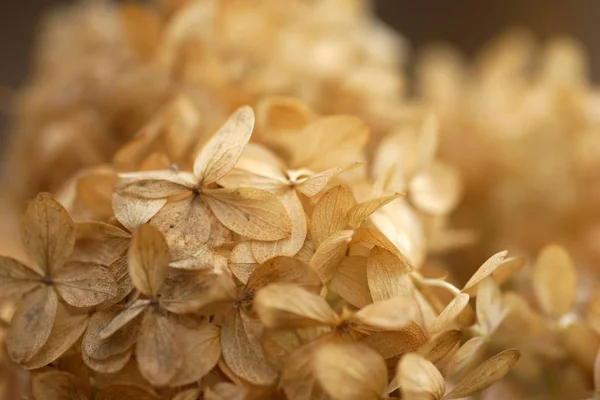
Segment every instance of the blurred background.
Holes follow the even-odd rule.
[[[508,27],[519,26],[530,29],[538,39],[542,39],[558,34],[568,34],[581,41],[589,52],[592,76],[596,82],[600,76],[600,47],[596,45],[600,34],[600,4],[595,0],[581,0],[569,2],[558,0],[489,0],[484,2],[477,0],[465,0],[457,2],[393,0],[376,0],[376,13],[388,24],[400,32],[407,40],[413,50],[417,50],[424,45],[433,42],[443,42],[451,44],[462,50],[467,56],[471,56],[497,33]],[[0,141],[5,135],[8,108],[11,91],[19,87],[27,75],[29,60],[38,22],[44,13],[58,6],[73,3],[73,0],[25,0],[18,4],[7,1],[0,2],[0,53],[3,57],[0,66]]]

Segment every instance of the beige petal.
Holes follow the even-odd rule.
[[[103,332],[116,317],[119,313],[118,309],[102,310],[94,313],[89,322],[88,328],[83,336],[81,348],[83,353],[87,354],[91,358],[97,360],[104,360],[122,354],[131,348],[134,344],[137,338],[141,324],[141,320],[132,320],[106,339],[101,338]]]
[[[503,307],[502,300],[502,294],[499,288],[496,284],[493,277],[488,277],[480,283],[476,303],[476,310],[477,320],[482,329],[485,334],[490,334],[494,332],[504,319],[508,310]]]
[[[246,284],[252,273],[258,264],[252,253],[252,241],[239,242],[233,249],[230,254],[229,263],[229,267],[232,273],[238,280],[244,284]]]
[[[122,180],[116,185],[115,192],[122,196],[147,199],[162,199],[184,193],[190,193],[197,185],[197,180],[194,175],[186,172],[162,171],[149,171],[145,172],[139,172],[119,175]]]
[[[187,385],[199,380],[205,376],[212,368],[216,366],[221,355],[220,329],[216,326],[207,322],[203,322],[192,329],[178,324],[176,330],[176,336],[179,347],[186,350],[182,352],[182,364],[176,374],[169,382],[169,386],[174,387]]]
[[[449,355],[457,346],[462,338],[462,334],[460,330],[450,330],[439,334],[430,339],[428,343],[419,349],[418,353],[420,354],[428,360],[436,364]]]
[[[154,385],[159,386],[166,385],[175,375],[182,364],[181,350],[177,344],[174,325],[165,316],[153,311],[149,311],[144,317],[136,346],[136,355],[140,372],[144,378]]]
[[[349,343],[329,343],[315,350],[314,369],[317,380],[326,393],[334,400],[379,400],[385,395],[387,384],[387,368],[383,359],[377,352],[365,345]]]
[[[92,358],[86,353],[82,353],[81,356],[86,365],[93,371],[103,374],[115,374],[123,370],[132,358],[133,349],[129,349],[122,353],[101,360]]]
[[[284,283],[297,285],[308,291],[318,294],[322,288],[322,284],[317,274],[307,264],[292,258],[284,257],[279,257],[269,260],[267,263],[257,266],[248,280],[246,288],[252,291],[257,291],[263,287],[270,283]]]
[[[317,272],[323,282],[330,280],[334,276],[339,265],[346,253],[350,242],[355,231],[350,230],[345,230],[343,231],[338,231],[327,238],[318,248],[310,262],[310,266]]]
[[[364,165],[364,162],[357,162],[343,166],[332,168],[312,176],[297,186],[298,191],[309,197],[313,197],[322,191],[329,183],[335,177],[343,173]]]
[[[316,377],[314,371],[315,364],[314,359],[314,352],[321,344],[321,342],[313,342],[296,350],[289,358],[282,371],[281,378],[281,385],[285,394],[289,399],[298,400],[325,400],[329,398],[324,392],[321,386],[317,384]]]
[[[129,276],[127,259],[126,255],[116,261],[107,268],[116,281],[117,290],[117,294],[112,300],[105,303],[102,307],[109,307],[122,301],[125,297],[129,295],[134,288],[134,286]]]
[[[517,362],[520,356],[519,350],[513,349],[509,349],[495,355],[467,374],[443,399],[457,399],[469,396],[482,390],[488,387],[495,382],[503,378]]]
[[[413,203],[423,211],[432,215],[445,215],[452,211],[457,205],[460,198],[460,175],[458,170],[451,166],[438,161],[428,166],[423,170],[416,174],[410,182],[410,196]]]
[[[223,322],[221,329],[221,339],[223,358],[231,370],[239,377],[257,385],[269,385],[275,382],[277,378],[277,372],[268,362],[261,345],[260,339],[262,335],[262,325],[257,321],[247,317],[241,312],[237,312],[227,316]]]
[[[415,319],[415,311],[411,298],[405,297],[397,297],[370,304],[359,311],[350,319],[358,325],[356,329],[365,332],[369,332],[383,330],[398,330],[403,328],[413,320]]]
[[[280,200],[291,220],[291,234],[289,237],[275,241],[254,241],[252,244],[252,251],[255,258],[259,263],[263,263],[272,258],[282,256],[293,257],[303,247],[307,233],[307,229],[306,216],[301,202],[295,190],[287,190],[284,194],[280,196]]]
[[[409,274],[412,269],[404,259],[400,259],[391,252],[375,245],[368,260],[367,271],[367,278],[370,292],[374,301],[379,301],[401,296],[409,296],[412,292],[412,286],[411,279]]]
[[[218,283],[219,276],[209,271],[182,270],[172,271],[161,289],[161,306],[174,313],[185,313],[195,310],[197,302],[206,297],[210,297],[212,292],[220,289],[216,286]]]
[[[492,274],[497,284],[501,285],[509,280],[518,274],[526,264],[526,258],[521,256],[522,257],[510,257],[505,259],[496,269]]]
[[[227,228],[239,234],[255,240],[278,240],[291,235],[291,219],[276,195],[265,191],[249,188],[239,188],[237,189],[217,189],[205,190],[205,199],[213,213]]]
[[[76,307],[89,307],[97,305],[114,298],[117,294],[117,286],[114,278],[108,270],[103,267],[98,265],[75,262],[70,262],[56,273],[54,277],[55,286],[59,294],[67,303]]]
[[[23,295],[41,285],[40,276],[30,268],[13,259],[5,257],[0,257],[0,298],[9,298]]]
[[[444,368],[445,375],[457,374],[461,373],[466,367],[480,356],[482,351],[485,347],[486,341],[487,339],[483,337],[474,337],[469,340],[460,347],[452,356],[448,363]]]
[[[441,374],[432,363],[420,355],[415,353],[408,353],[402,357],[397,368],[397,380],[401,388],[403,399],[412,400],[430,399],[435,400],[441,399],[445,391],[445,384],[444,379]]]
[[[428,339],[423,330],[417,323],[412,322],[400,331],[386,331],[376,332],[365,337],[361,342],[377,350],[386,360],[408,352],[413,352],[427,343]]]
[[[533,271],[533,288],[540,306],[544,313],[552,317],[557,318],[569,312],[573,305],[576,297],[577,283],[577,277],[575,268],[572,259],[564,248],[558,245],[550,245],[542,249],[534,266]]]
[[[369,134],[369,127],[356,117],[344,115],[336,115],[321,118],[305,127],[298,136],[298,140],[294,143],[294,147],[290,149],[293,157],[290,164],[294,168],[302,167],[314,170],[324,170],[340,164],[359,160],[362,150],[367,141]]]
[[[451,326],[459,315],[465,308],[468,304],[470,298],[468,294],[464,293],[460,293],[453,299],[439,315],[431,328],[432,332],[436,333],[445,330]]]
[[[73,375],[64,371],[50,370],[34,376],[32,384],[33,394],[36,400],[89,400],[90,396],[89,389],[81,385],[77,378]]]
[[[278,193],[289,188],[289,181],[281,172],[275,176],[268,176],[269,171],[264,172],[259,169],[254,169],[262,167],[260,164],[255,167],[246,166],[248,170],[239,168],[239,162],[238,165],[217,182],[219,185],[229,189],[244,187],[250,187],[276,193]]]
[[[224,399],[218,396],[219,395],[208,394],[209,388],[203,393],[202,389],[198,388],[191,388],[193,389],[188,389],[181,392],[175,395],[171,400],[196,400],[200,399],[209,400],[219,400]],[[208,397],[212,395],[214,397]],[[243,398],[239,400],[245,400]],[[233,398],[236,400],[238,399]]]
[[[151,224],[157,227],[161,232],[165,238],[173,258],[178,259],[183,258],[208,241],[211,231],[211,225],[209,216],[209,212],[199,197],[193,196],[168,203],[152,218]]]
[[[66,210],[49,193],[41,193],[29,203],[21,222],[21,236],[26,249],[43,273],[49,275],[53,270],[62,266],[70,255],[73,249],[76,237],[75,226],[73,221]]]
[[[120,223],[131,232],[133,232],[141,225],[146,223],[159,212],[167,202],[166,199],[145,199],[133,197],[128,197],[122,196],[116,193],[113,193],[112,200],[112,205],[115,216]]]
[[[139,227],[134,234],[128,254],[129,272],[131,279],[133,283],[139,291],[149,296],[156,296],[167,274],[167,269],[170,261],[169,250],[168,246],[163,236],[157,228],[151,225],[146,224]]]
[[[404,195],[400,193],[392,195],[373,199],[360,203],[356,205],[350,209],[347,216],[349,225],[355,229],[358,229],[367,218],[372,214],[383,207],[387,204],[396,199]]]
[[[43,287],[29,294],[22,302],[16,310],[12,318],[10,327],[7,334],[5,341],[8,353],[10,357],[14,362],[21,363],[28,361],[34,357],[47,341],[51,333],[57,311],[58,303],[57,295],[51,287]]]
[[[137,386],[129,385],[122,385],[113,385],[102,387],[96,395],[95,400],[159,400],[159,398],[148,391]]]
[[[348,224],[347,215],[349,211],[355,204],[351,193],[345,186],[336,186],[325,193],[319,200],[313,209],[312,218],[311,235],[317,249],[323,241],[336,232],[345,229]]]
[[[359,243],[368,247],[372,247],[377,246],[388,251],[392,253],[401,260],[404,264],[410,265],[409,261],[387,237],[377,229],[368,227],[363,227],[356,232],[352,239],[352,243]]]
[[[342,298],[357,308],[361,308],[373,302],[369,288],[367,277],[367,257],[352,256],[343,258],[336,273],[330,283],[330,288]]]
[[[150,304],[150,300],[143,299],[141,300],[137,300],[126,309],[121,312],[110,321],[110,322],[99,334],[100,339],[104,340],[107,339],[113,335],[119,330],[129,323],[135,318],[147,310]]]
[[[464,292],[471,295],[475,295],[477,291],[477,285],[483,280],[494,272],[498,266],[502,264],[507,254],[507,251],[502,251],[495,254],[483,263],[464,286],[462,290]]]
[[[202,185],[207,185],[215,182],[227,174],[235,165],[240,157],[252,134],[255,119],[253,110],[247,106],[243,106],[236,110],[203,147],[201,151],[196,158],[194,164],[194,173],[198,178]]]
[[[105,266],[109,266],[125,254],[129,246],[131,239],[131,234],[111,225],[101,222],[81,222],[76,224],[77,239],[71,260],[99,264]]]
[[[254,309],[262,323],[269,328],[300,328],[314,326],[321,326],[326,325],[333,326],[338,323],[338,317],[330,307],[326,300],[319,296],[307,291],[300,286],[289,284],[277,283],[268,285],[259,291],[254,300]]]
[[[54,323],[48,339],[36,354],[31,359],[24,363],[24,368],[29,370],[43,367],[53,362],[64,354],[68,350],[72,347],[85,331],[88,324],[88,318],[87,314],[71,315],[63,304],[59,303],[56,314]]]
[[[275,96],[271,95],[262,99],[256,104],[257,134],[262,139],[269,140],[271,139],[276,140],[278,136],[282,136],[287,131],[296,131],[301,129],[308,124],[313,117],[313,114],[309,107],[301,100],[294,97],[280,96]],[[282,133],[277,136],[276,133]]]

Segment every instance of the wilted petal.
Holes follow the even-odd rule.
[[[239,234],[255,240],[278,240],[291,235],[291,220],[284,207],[275,194],[261,190],[249,188],[239,188],[237,189],[215,189],[205,190],[205,199],[214,215],[229,229]]]
[[[347,171],[349,171],[365,164],[362,162],[356,162],[351,164],[343,166],[332,168],[312,176],[297,186],[297,190],[309,197],[313,197],[324,189],[331,180],[337,176]]]
[[[519,350],[513,349],[509,349],[495,355],[467,374],[443,399],[457,399],[469,396],[482,390],[488,387],[495,382],[503,378],[517,362],[520,356]]]
[[[353,227],[354,229],[358,229],[362,224],[369,216],[389,203],[394,200],[398,198],[403,196],[403,194],[398,193],[392,195],[373,199],[360,203],[356,205],[350,209],[347,216],[349,225]]]
[[[5,257],[0,257],[0,298],[9,298],[17,296],[21,296],[38,287],[42,284],[40,275],[39,275],[31,269],[17,261],[13,259]]]
[[[76,307],[89,307],[97,305],[114,298],[117,294],[117,288],[115,280],[108,270],[101,266],[97,265],[75,262],[71,262],[57,272],[54,277],[55,287],[62,298],[68,303]]]
[[[128,197],[122,196],[117,193],[113,193],[112,200],[112,205],[115,216],[120,223],[130,232],[134,232],[137,228],[139,226],[146,223],[160,211],[168,200],[164,199],[148,199],[133,197]]]
[[[326,393],[334,400],[380,400],[385,394],[387,383],[387,368],[383,359],[376,351],[365,345],[349,343],[328,343],[316,349],[314,359],[314,372],[319,383]]]
[[[397,297],[370,304],[359,311],[350,319],[358,325],[355,329],[366,332],[384,330],[392,330],[401,329],[415,319],[415,310],[410,297]]]
[[[330,283],[330,288],[346,301],[358,308],[361,308],[373,302],[369,288],[367,277],[367,257],[351,256],[349,257],[344,257],[340,263],[336,273]]]
[[[99,334],[100,339],[104,340],[110,337],[127,324],[142,313],[147,311],[150,301],[145,299],[137,300],[126,309],[121,312],[112,319],[108,324]]]
[[[94,400],[159,400],[159,398],[148,391],[138,386],[128,385],[111,385],[100,388]]]
[[[101,222],[80,222],[76,224],[77,238],[74,250],[70,259],[76,261],[93,263],[106,266],[110,265],[125,254],[129,246],[131,239],[131,234],[111,225]]]
[[[294,257],[302,247],[305,241],[307,233],[307,229],[306,216],[301,202],[295,190],[287,190],[279,198],[291,220],[291,233],[289,237],[275,241],[253,241],[252,246],[252,251],[255,258],[258,262],[263,263],[272,258],[280,256]]]
[[[257,321],[247,317],[241,312],[236,312],[227,316],[223,322],[221,329],[221,339],[223,358],[231,370],[239,377],[257,385],[271,385],[277,378],[277,372],[268,362],[261,345],[262,328],[261,324]]]
[[[180,349],[176,340],[174,324],[165,316],[153,311],[149,311],[144,317],[136,346],[136,354],[139,368],[142,376],[154,385],[159,386],[165,385],[173,378],[183,362]]]
[[[326,325],[333,326],[338,323],[338,317],[330,307],[326,300],[316,294],[309,292],[297,285],[277,283],[268,285],[259,291],[254,300],[254,308],[262,323],[269,328],[300,328],[314,326],[321,326]]]
[[[371,252],[366,270],[369,288],[372,297],[374,301],[379,301],[401,296],[409,296],[412,292],[412,284],[409,274],[412,269],[404,259],[399,258],[391,252],[383,248],[375,246]]]
[[[454,209],[460,199],[460,184],[459,173],[457,169],[449,165],[439,162],[435,162],[418,173],[414,176],[410,183],[410,196],[415,205],[425,212],[434,215],[446,215]]]
[[[199,380],[205,376],[218,362],[221,355],[220,329],[216,326],[207,322],[203,322],[191,329],[179,323],[176,328],[176,336],[179,347],[186,350],[182,352],[182,364],[173,378],[169,381],[169,386],[173,387],[186,385]]]
[[[31,359],[24,363],[24,367],[29,370],[33,369],[37,369],[47,365],[59,358],[79,339],[86,329],[88,322],[88,318],[87,314],[74,315],[69,313],[65,306],[59,303],[51,333],[45,343],[35,355]]]
[[[117,316],[120,310],[113,309],[100,311],[94,313],[89,322],[88,328],[83,336],[81,349],[83,353],[87,354],[90,358],[97,360],[104,360],[122,354],[131,348],[134,344],[137,338],[141,324],[141,320],[131,320],[112,335],[104,339],[102,337],[102,333]]]
[[[168,246],[163,236],[157,228],[151,225],[146,224],[139,227],[134,234],[128,255],[129,269],[130,276],[133,283],[139,291],[149,296],[156,296],[161,285],[167,274],[167,269],[170,261],[169,250]]]
[[[440,314],[437,318],[431,329],[432,332],[440,332],[448,328],[465,308],[469,301],[469,295],[465,293],[460,293],[454,298]]]
[[[205,185],[215,182],[227,174],[235,165],[240,157],[252,134],[255,119],[253,110],[248,106],[243,106],[236,110],[203,147],[201,151],[196,158],[194,164],[194,173],[202,184]]]
[[[292,258],[286,257],[277,257],[263,264],[257,266],[248,280],[247,289],[256,291],[270,283],[286,283],[298,285],[310,292],[319,293],[322,284],[317,274],[307,264]]]
[[[310,262],[310,266],[317,272],[323,282],[326,282],[334,276],[341,262],[346,254],[348,247],[354,233],[352,230],[345,230],[336,232],[323,241],[323,242],[317,249]]]
[[[398,365],[397,372],[397,378],[398,383],[401,387],[403,399],[412,400],[417,400],[426,399],[437,400],[441,399],[445,391],[445,384],[444,379],[441,374],[431,362],[416,353],[409,353],[404,355]]]
[[[420,348],[418,352],[428,360],[434,363],[438,363],[451,353],[458,345],[462,337],[461,331],[457,330],[449,330],[432,337],[427,344]]]
[[[79,381],[76,376],[66,372],[54,370],[55,371],[47,371],[37,375],[33,378],[32,387],[35,399],[40,400],[89,400],[90,396],[89,389],[82,385]]]
[[[479,269],[475,272],[463,288],[462,291],[471,295],[475,294],[477,290],[477,285],[483,280],[494,272],[498,266],[500,266],[504,260],[507,254],[507,251],[502,251],[497,253],[492,256],[481,265]]]
[[[9,356],[14,362],[23,363],[33,358],[46,342],[50,336],[58,306],[58,302],[57,295],[51,287],[43,287],[29,294],[22,302],[15,312],[11,320],[11,324],[5,341]]]
[[[348,224],[347,214],[354,205],[354,200],[349,189],[340,185],[329,190],[322,196],[314,207],[312,215],[311,237],[317,248],[331,235],[346,228]]]
[[[192,196],[166,204],[154,217],[151,223],[159,229],[164,236],[172,254],[175,259],[180,259],[184,255],[189,254],[208,241],[211,231],[211,225],[209,217],[209,212],[198,197]]]
[[[61,267],[70,255],[73,249],[76,237],[75,224],[65,209],[49,193],[41,193],[29,203],[21,222],[21,237],[27,250],[43,273],[50,274],[53,269]]]

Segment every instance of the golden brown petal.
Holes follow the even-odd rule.
[[[322,284],[317,274],[307,264],[295,259],[287,257],[278,257],[267,261],[269,262],[257,266],[248,280],[246,288],[254,292],[260,289],[270,283],[287,283],[297,285],[308,291],[319,294]]]
[[[356,162],[351,164],[343,166],[332,168],[319,173],[312,176],[297,186],[298,191],[309,197],[313,197],[322,191],[329,183],[335,177],[343,173],[364,165],[364,162]]]
[[[33,380],[33,394],[36,400],[89,400],[90,396],[89,389],[83,387],[75,376],[66,372],[53,370],[55,371],[47,371],[35,376]]]
[[[404,260],[397,257],[391,252],[383,248],[375,246],[371,252],[368,262],[366,273],[370,292],[374,301],[379,301],[388,299],[399,296],[409,296],[412,291],[412,284],[409,274],[412,269]]]
[[[165,316],[153,311],[149,311],[144,317],[136,345],[136,354],[139,368],[142,376],[154,385],[159,386],[165,385],[175,376],[183,361],[181,354],[182,349],[179,348],[175,334],[175,328],[172,322]]]
[[[336,232],[323,241],[317,249],[310,262],[310,266],[317,272],[323,282],[326,282],[334,276],[343,258],[346,254],[348,247],[354,233],[352,230],[345,230]]]
[[[315,351],[314,364],[315,375],[319,383],[327,394],[334,400],[347,400],[351,399],[360,400],[379,400],[385,395],[387,383],[387,368],[383,359],[376,351],[364,345],[348,343],[329,343],[320,347]]]
[[[70,259],[76,261],[93,263],[108,266],[116,261],[125,254],[129,246],[131,239],[131,234],[111,225],[101,222],[80,222],[76,224],[77,238],[74,250]]]
[[[252,134],[255,119],[253,110],[248,106],[243,106],[236,110],[203,147],[201,151],[198,155],[194,163],[194,173],[198,178],[202,185],[207,185],[215,182],[221,178],[234,167],[240,157]]]
[[[507,254],[507,251],[502,251],[495,254],[483,263],[464,286],[462,291],[470,295],[476,294],[477,290],[477,285],[483,280],[494,272],[498,266],[500,266],[504,260]]]
[[[82,339],[81,350],[91,358],[97,360],[104,360],[121,354],[125,352],[133,346],[137,338],[141,324],[141,320],[132,320],[106,339],[102,339],[102,333],[108,327],[112,320],[116,318],[119,313],[118,309],[102,310],[94,313],[89,322],[88,327]]]
[[[373,302],[369,288],[367,276],[367,257],[351,256],[343,258],[336,273],[330,283],[330,288],[342,298],[357,308],[361,308]]]
[[[290,216],[275,194],[261,190],[249,188],[239,188],[237,189],[215,189],[205,190],[204,198],[212,211],[222,224],[231,230],[239,234],[255,240],[278,240],[291,235],[291,223]]]
[[[403,356],[397,367],[397,380],[401,388],[403,399],[412,400],[422,400],[426,399],[437,400],[441,399],[445,391],[445,384],[444,379],[441,374],[431,362],[416,353],[409,353]]]
[[[298,285],[277,283],[268,285],[259,291],[256,296],[254,302],[254,308],[262,323],[269,328],[300,328],[314,326],[335,326],[338,322],[338,317],[330,307],[326,300],[316,294],[307,291]]]
[[[30,268],[13,259],[5,257],[0,257],[0,297],[5,298],[10,298],[23,295],[36,288],[41,285],[40,276]]]
[[[55,273],[53,280],[57,291],[65,302],[76,307],[89,307],[97,305],[112,299],[117,295],[117,288],[115,280],[108,270],[101,266],[92,264],[73,262],[69,262],[67,265]]]
[[[129,268],[129,272],[132,282],[140,292],[150,296],[156,296],[167,274],[167,269],[170,261],[169,250],[168,246],[163,236],[157,228],[151,225],[146,224],[139,227],[134,234],[128,255]]]
[[[51,333],[57,311],[58,303],[57,295],[51,287],[46,286],[32,292],[24,299],[13,315],[6,339],[6,344],[9,356],[14,362],[21,363],[27,362],[34,357],[47,341]]]
[[[470,298],[468,294],[464,293],[460,293],[453,299],[439,315],[433,325],[431,331],[436,333],[444,330],[450,327],[455,320],[467,306]]]
[[[53,270],[61,267],[70,255],[74,247],[76,235],[74,223],[66,210],[48,193],[41,193],[33,200],[29,204],[21,222],[21,235],[23,242],[29,253],[44,274],[51,274]]]
[[[110,385],[102,388],[97,394],[95,400],[158,400],[160,398],[150,393],[146,390],[136,386],[122,385]]]
[[[223,358],[231,370],[239,377],[257,385],[269,385],[275,382],[277,378],[277,372],[268,362],[261,345],[262,327],[259,321],[246,317],[242,312],[238,311],[227,316],[223,322],[221,329],[221,339]]]
[[[160,211],[167,202],[167,199],[145,199],[133,197],[128,197],[122,196],[117,193],[113,193],[112,200],[112,205],[115,217],[129,232],[134,232],[137,228],[139,226],[146,223]]]
[[[313,210],[311,231],[312,239],[317,248],[330,236],[336,232],[344,229],[348,224],[347,214],[354,205],[354,200],[350,191],[344,186],[336,186],[325,193],[318,201]]]
[[[488,387],[495,382],[503,378],[517,362],[520,356],[519,350],[513,349],[509,349],[495,355],[467,374],[443,399],[457,399],[469,396],[482,390]]]
[[[349,225],[355,229],[358,229],[362,224],[369,216],[389,203],[394,200],[404,195],[400,193],[391,195],[379,198],[371,199],[363,202],[356,205],[350,209],[347,216]]]

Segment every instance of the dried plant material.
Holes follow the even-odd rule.
[[[465,397],[478,392],[488,387],[493,383],[504,377],[510,370],[518,360],[520,356],[519,350],[510,349],[502,352],[489,359],[467,374],[444,398],[447,399],[456,399]]]
[[[574,304],[577,286],[577,279],[575,270],[571,259],[565,249],[557,245],[549,245],[542,250],[535,264],[533,274],[533,284],[536,296],[541,307],[544,312],[551,317],[558,318],[568,312]]]
[[[328,237],[317,249],[311,260],[310,265],[319,275],[323,281],[327,281],[334,276],[339,265],[346,253],[354,232],[350,230],[343,230],[335,233]]]
[[[170,260],[168,247],[164,238],[157,228],[151,225],[143,225],[138,228],[133,236],[128,256],[129,273],[133,283],[136,287],[141,292],[149,296],[156,296],[163,282],[167,275],[167,270]]]
[[[398,365],[396,380],[401,387],[403,398],[409,400],[426,399],[424,398],[435,399],[441,399],[445,392],[445,384],[444,379],[441,374],[431,362],[416,353],[409,353],[404,355]]]
[[[165,385],[173,378],[183,362],[181,355],[181,350],[177,346],[174,326],[169,322],[167,317],[151,311],[144,315],[140,332],[136,346],[136,351],[138,363],[142,376],[151,382],[159,386]]]
[[[45,400],[90,400],[90,395],[89,390],[82,386],[76,377],[66,372],[58,371],[48,371],[40,374],[35,377],[33,381],[33,393],[36,399]]]
[[[460,191],[459,174],[457,170],[450,166],[439,162],[432,164],[414,176],[410,183],[410,195],[411,199],[419,208],[428,213],[435,215],[446,215],[455,208],[460,198]]]
[[[342,298],[354,306],[360,308],[364,307],[374,301],[369,288],[368,271],[367,273],[368,261],[367,257],[353,256],[349,257],[344,257],[340,263],[336,273],[330,283],[331,289],[337,293]]]
[[[472,295],[476,293],[477,285],[483,280],[494,272],[498,266],[502,264],[507,254],[507,251],[503,251],[493,255],[481,265],[477,271],[473,274],[469,280],[464,286],[462,290],[466,293]]]
[[[362,203],[360,203],[351,208],[348,213],[348,221],[349,225],[355,229],[358,229],[367,218],[376,211],[383,207],[387,204],[396,199],[402,196],[402,194],[394,194],[394,195],[368,200]]]
[[[336,232],[344,229],[347,224],[347,214],[354,205],[354,201],[350,192],[346,187],[340,185],[326,192],[318,201],[313,210],[312,218],[313,222],[311,232],[312,238],[317,248],[329,237]]]
[[[371,295],[374,301],[380,301],[400,296],[410,296],[412,291],[412,287],[409,274],[411,270],[410,266],[389,251],[376,246],[372,250],[367,267],[367,279]]]
[[[459,343],[462,337],[462,333],[458,330],[449,330],[435,336],[425,345],[419,349],[419,354],[423,355],[427,359],[432,362],[437,364],[451,353]]]
[[[455,297],[438,316],[431,329],[434,332],[439,332],[444,330],[450,326],[464,309],[467,305],[469,301],[469,295],[465,293],[461,293]]]
[[[317,349],[314,356],[314,372],[317,380],[326,393],[333,399],[381,399],[385,394],[387,383],[387,369],[383,360],[379,354],[367,346],[356,344],[337,344],[329,343]]]

